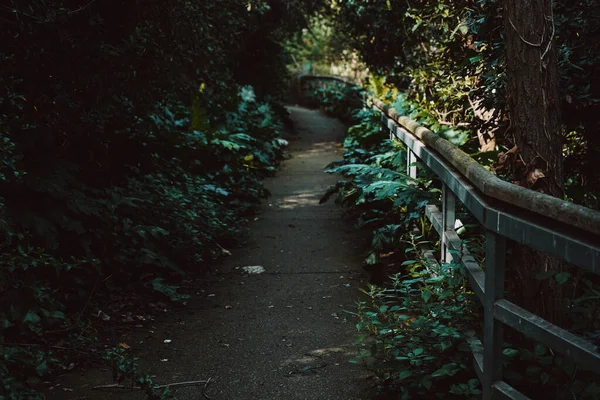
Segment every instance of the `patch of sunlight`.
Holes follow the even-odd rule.
[[[319,359],[323,360],[326,356],[334,354],[342,354],[349,359],[355,356],[356,352],[354,348],[349,345],[348,348],[340,347],[336,347],[316,349],[305,353],[300,356],[296,357],[289,358],[281,362],[280,366],[284,367],[302,365],[307,365],[315,362],[315,359]]]
[[[319,200],[322,195],[322,191],[317,191],[312,190],[306,191],[297,192],[293,194],[286,196],[280,198],[276,201],[272,203],[272,206],[282,209],[289,210],[307,206],[312,206],[319,205]]]
[[[294,158],[298,158],[300,159],[305,158],[309,158],[313,156],[318,155],[325,153],[331,153],[329,152],[340,150],[343,146],[338,142],[324,142],[320,143],[315,143],[311,148],[307,150],[303,150],[302,153],[294,155]]]
[[[347,353],[349,349],[345,349],[341,347],[330,347],[332,348],[317,349],[312,351],[306,354],[308,354],[321,356],[325,355],[339,353]]]

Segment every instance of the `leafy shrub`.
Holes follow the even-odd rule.
[[[379,253],[396,246],[405,229],[416,221],[423,225],[423,211],[425,206],[439,197],[440,190],[435,187],[433,180],[426,177],[414,179],[399,171],[406,167],[406,156],[403,146],[382,137],[377,111],[365,109],[360,111],[355,116],[360,121],[349,129],[344,143],[345,149],[344,160],[336,162],[326,172],[344,175],[347,179],[340,180],[327,191],[322,198],[322,203],[337,193],[336,202],[347,207],[357,218],[357,226],[373,228],[372,250],[366,259],[367,264],[373,265],[379,263]]]
[[[470,350],[465,343],[465,329],[475,326],[472,309],[477,305],[466,292],[466,281],[457,265],[439,265],[426,257],[418,246],[428,242],[422,237],[410,236],[413,227],[419,227],[421,234],[427,235],[431,229],[423,214],[426,204],[439,203],[440,189],[424,170],[419,173],[422,178],[414,179],[399,171],[406,169],[406,156],[404,147],[382,136],[378,111],[363,109],[356,114],[358,122],[347,130],[344,159],[326,172],[344,175],[345,178],[329,189],[322,201],[337,193],[337,203],[348,207],[357,219],[357,226],[372,229],[372,242],[364,264],[375,266],[384,262],[383,257],[390,258],[389,253],[399,253],[394,260],[397,264],[389,286],[370,285],[364,292],[369,300],[357,302],[358,329],[360,333],[356,343],[363,343],[357,362],[363,362],[375,371],[380,389],[399,398],[472,398],[480,394],[479,383],[469,363]]]
[[[391,287],[369,286],[368,290],[363,290],[369,300],[357,302],[358,331],[362,333],[355,342],[367,342],[371,346],[365,346],[359,353],[359,359],[375,370],[381,390],[395,393],[402,399],[417,398],[421,399],[436,398],[476,398],[481,393],[478,380],[471,365],[469,346],[465,342],[465,332],[478,325],[474,311],[479,301],[466,294],[466,280],[457,264],[438,264],[425,257],[416,245],[422,245],[418,237],[412,237],[404,251],[410,259],[402,263],[403,271],[391,276]]]
[[[362,107],[362,94],[363,90],[357,86],[349,86],[342,83],[338,83],[334,85],[327,85],[320,87],[313,87],[308,94],[308,98],[304,100],[308,106],[319,107],[329,114],[337,117],[346,122],[353,121],[353,115],[356,109]]]
[[[239,0],[143,2],[56,0],[13,1],[0,7],[0,197],[0,340],[5,358],[0,361],[1,380],[0,398],[22,399],[34,396],[27,388],[50,370],[60,370],[69,352],[49,352],[56,340],[69,340],[72,350],[89,343],[96,335],[89,316],[99,313],[98,303],[121,289],[146,295],[156,291],[174,300],[183,298],[175,285],[185,272],[206,270],[244,231],[244,224],[262,198],[268,195],[260,180],[274,172],[286,142],[280,138],[286,111],[280,103],[286,80],[281,43],[304,25],[303,12],[314,12],[322,3],[318,0],[308,0],[284,6],[272,2]]]
[[[5,359],[0,365],[9,384],[5,395],[16,399],[29,393],[23,380],[33,384],[32,375],[40,377],[53,369],[64,368],[59,357],[46,350],[55,338],[48,331],[64,332],[82,323],[82,332],[93,333],[85,327],[86,316],[96,307],[87,305],[94,294],[127,285],[138,290],[155,290],[176,301],[184,298],[170,282],[190,269],[206,268],[206,263],[222,256],[244,229],[243,222],[267,194],[260,179],[272,174],[286,144],[280,137],[284,126],[269,104],[256,99],[250,86],[241,90],[237,108],[227,114],[223,124],[206,132],[190,130],[190,110],[181,103],[174,101],[159,103],[147,118],[138,118],[138,126],[147,128],[144,141],[136,145],[144,156],[134,165],[126,165],[126,176],[107,188],[87,180],[85,172],[76,167],[53,171],[45,178],[36,172],[34,181],[29,174],[17,181],[14,173],[10,183],[35,196],[48,208],[35,208],[30,200],[6,196],[2,226],[8,233],[0,256],[4,294],[0,300],[0,331],[5,343],[28,342],[29,348],[4,346]],[[133,127],[128,134],[135,135]]]

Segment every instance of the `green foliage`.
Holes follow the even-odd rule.
[[[260,180],[273,173],[287,143],[281,138],[286,111],[281,104],[286,83],[285,61],[282,43],[304,26],[306,17],[323,6],[320,0],[306,0],[292,4],[247,0],[136,2],[57,0],[14,1],[0,8],[0,249],[0,333],[4,357],[0,362],[4,385],[0,397],[15,399],[33,398],[31,377],[60,371],[68,353],[51,354],[48,350],[53,342],[66,337],[75,349],[94,336],[94,325],[89,323],[90,314],[98,311],[97,301],[123,289],[145,295],[157,293],[175,301],[185,298],[177,290],[177,282],[186,271],[201,271],[227,252],[226,248],[244,233],[244,224],[267,193]],[[27,347],[6,345],[15,342],[32,344]],[[71,337],[70,332],[76,329],[81,333]]]
[[[351,65],[355,54],[350,54],[347,42],[343,32],[336,30],[333,22],[329,15],[329,11],[313,16],[306,27],[300,31],[286,42],[286,51],[289,55],[289,69],[298,74],[323,74],[328,75],[332,74],[331,65],[344,66],[347,70]]]
[[[425,257],[416,245],[420,237],[411,237],[406,246],[406,254],[410,259],[402,263],[405,272],[391,275],[392,286],[387,288],[371,285],[364,292],[369,300],[357,302],[358,331],[363,333],[356,342],[361,342],[369,336],[359,353],[359,358],[376,371],[380,389],[397,394],[397,398],[408,399],[451,398],[476,398],[480,394],[479,383],[471,367],[469,347],[465,343],[465,332],[477,323],[474,312],[478,301],[467,294],[466,287],[468,283],[457,265],[438,264]]]
[[[162,390],[155,385],[150,375],[140,375],[139,370],[139,358],[130,354],[129,350],[121,347],[115,347],[105,352],[104,358],[111,366],[116,383],[126,386],[134,387],[138,387],[143,390],[146,395],[148,400],[174,400],[175,396],[166,386]]]
[[[354,121],[354,114],[362,105],[362,98],[363,90],[357,86],[353,87],[342,83],[334,81],[334,84],[328,84],[321,87],[317,87],[309,88],[308,97],[302,100],[307,106],[320,108],[327,113],[340,119],[346,122]]]
[[[556,399],[565,400],[575,397],[587,400],[595,399],[600,393],[600,388],[595,382],[594,373],[584,372],[578,373],[576,364],[572,362],[567,358],[553,352],[544,345],[537,343],[529,343],[525,345],[521,343],[517,346],[508,346],[503,352],[505,359],[505,364],[509,369],[506,373],[506,379],[511,385],[521,388],[536,386],[538,390],[534,393],[527,393],[531,396],[542,393]]]
[[[471,154],[490,149],[484,146],[485,142],[493,138],[491,145],[497,151],[505,151],[513,147],[514,141],[507,118],[505,79],[504,39],[503,2],[496,0],[458,0],[394,2],[389,1],[339,0],[335,9],[334,20],[338,31],[344,32],[351,47],[357,50],[373,75],[386,78],[384,82],[370,82],[375,86],[399,89],[406,94],[403,100],[415,106],[407,113],[435,132],[439,132]],[[555,46],[558,51],[561,82],[559,103],[566,129],[565,163],[567,196],[570,200],[594,208],[600,207],[595,193],[600,185],[600,176],[594,162],[598,156],[597,114],[600,103],[600,87],[596,70],[599,61],[600,3],[592,0],[578,2],[558,1],[554,3],[553,17]],[[496,155],[486,151],[487,155],[479,160],[493,167],[498,161]]]
[[[344,175],[347,179],[339,181],[326,192],[320,201],[324,202],[336,194],[336,203],[346,206],[357,218],[357,226],[373,228],[372,249],[366,259],[366,264],[378,264],[379,254],[387,250],[395,248],[407,227],[415,223],[426,229],[423,217],[425,206],[439,197],[440,190],[435,187],[433,180],[422,174],[425,178],[412,179],[399,171],[406,167],[406,156],[403,147],[387,139],[383,139],[376,111],[364,109],[356,114],[359,123],[349,128],[344,144],[346,149],[343,161],[336,162],[325,172]]]
[[[474,324],[472,311],[476,304],[465,291],[466,282],[457,265],[439,265],[426,258],[417,245],[423,245],[426,241],[421,237],[412,237],[408,234],[415,225],[426,235],[430,231],[424,218],[424,209],[427,204],[439,202],[440,192],[433,180],[421,171],[423,178],[413,179],[400,171],[406,169],[406,156],[403,148],[382,136],[378,112],[365,109],[356,114],[358,122],[348,129],[344,159],[327,172],[345,175],[343,179],[327,191],[322,202],[337,193],[337,202],[348,207],[357,219],[357,226],[373,228],[371,247],[365,261],[367,265],[381,265],[383,254],[402,252],[401,272],[391,275],[392,284],[388,287],[369,286],[364,292],[370,300],[357,302],[359,339],[355,342],[362,345],[358,358],[374,370],[381,390],[398,398],[474,398],[480,393],[479,384],[470,366],[469,357],[470,351],[464,342],[464,332]]]
[[[473,121],[468,98],[470,92],[476,90],[480,83],[478,76],[485,72],[480,52],[487,47],[473,45],[475,39],[469,27],[470,21],[481,16],[495,2],[466,2],[448,0],[446,1],[397,3],[391,2],[341,1],[337,17],[341,29],[348,32],[350,40],[375,75],[385,76],[386,83],[406,92],[409,99],[417,104],[420,112],[427,114],[435,123],[447,128],[456,128],[459,123],[469,123]]]
[[[89,187],[76,169],[54,171],[42,187],[39,180],[22,183],[23,190],[35,191],[38,199],[53,208],[35,209],[29,201],[16,202],[7,195],[7,205],[13,217],[8,229],[13,239],[7,242],[0,256],[6,289],[0,309],[3,336],[7,342],[25,338],[42,343],[53,339],[44,336],[45,331],[67,329],[74,323],[73,316],[66,318],[64,312],[77,311],[95,292],[115,289],[126,284],[141,290],[148,289],[162,293],[175,302],[184,299],[175,286],[165,280],[223,255],[225,250],[244,229],[241,223],[267,193],[259,182],[262,177],[272,174],[286,142],[279,138],[283,128],[279,119],[268,104],[255,100],[251,87],[245,87],[236,110],[229,112],[224,123],[211,134],[189,130],[189,110],[181,103],[159,104],[148,118],[139,120],[149,128],[143,143],[148,158],[129,168],[128,176],[109,188]],[[26,371],[21,349],[17,353],[21,364],[5,359],[6,371],[11,374]],[[36,348],[28,350],[38,358],[47,353]],[[61,368],[60,363],[47,363],[47,369]]]

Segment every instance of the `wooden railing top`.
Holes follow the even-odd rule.
[[[435,150],[484,194],[491,197],[556,220],[595,234],[600,235],[600,212],[589,208],[501,180],[494,174],[486,169],[464,152],[452,144],[416,122],[402,115],[378,99],[373,99],[374,105],[396,122],[404,127],[427,145]]]
[[[467,154],[454,145],[415,121],[401,114],[378,99],[371,98],[372,103],[384,114],[416,136],[427,146],[434,149],[459,172],[463,175],[483,194],[493,198],[586,231],[600,236],[600,212],[583,206],[504,181],[491,172],[487,170]],[[345,78],[328,76],[313,76],[305,75],[300,79],[334,80],[347,85],[354,86],[359,86],[350,80]]]

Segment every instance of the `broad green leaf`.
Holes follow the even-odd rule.
[[[353,343],[355,345],[356,345],[362,342],[367,336],[366,334],[362,335],[359,335],[361,336],[357,337]]]
[[[460,369],[456,363],[448,363],[443,366],[434,372],[432,374],[433,377],[452,376],[456,374]]]
[[[398,375],[398,379],[400,380],[405,379],[413,375],[412,371],[410,370],[404,370]]]
[[[430,299],[432,295],[431,291],[427,290],[423,290],[421,293],[421,296],[424,302],[427,303]]]
[[[29,311],[23,319],[24,324],[25,323],[34,324],[38,324],[41,320],[41,318],[35,312],[31,311]]]
[[[514,357],[518,355],[520,350],[509,348],[503,350],[503,354],[507,356],[508,357]]]
[[[559,273],[554,276],[555,281],[560,285],[566,283],[571,276],[572,275],[568,272],[561,272],[563,273]]]
[[[45,375],[49,368],[48,369],[47,362],[44,360],[42,360],[36,367],[36,373],[40,376],[41,376]]]

